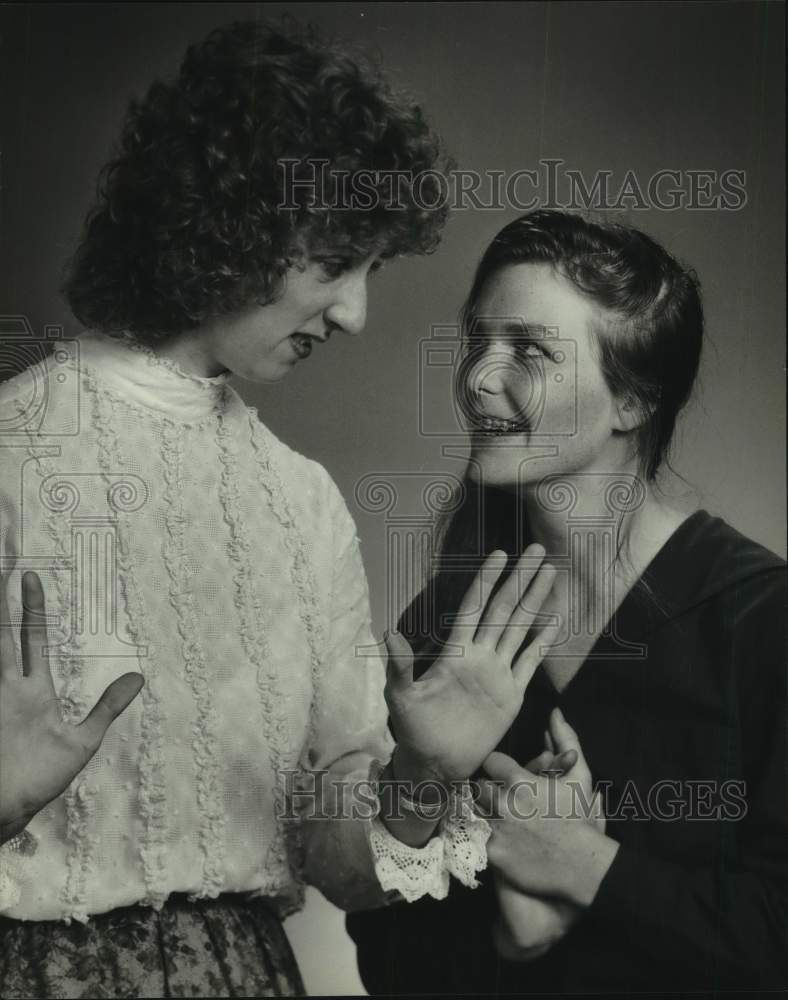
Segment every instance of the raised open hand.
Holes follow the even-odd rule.
[[[557,624],[546,628],[520,652],[536,617],[553,584],[556,569],[543,561],[545,553],[541,545],[528,546],[505,582],[493,593],[507,562],[506,553],[496,550],[486,559],[461,604],[445,650],[417,682],[413,676],[413,655],[407,640],[397,632],[385,637],[389,654],[386,695],[397,742],[397,776],[435,780],[445,784],[470,778],[508,730],[520,710],[526,687],[557,633]]]
[[[0,580],[0,844],[19,833],[39,810],[63,792],[99,748],[108,727],[141,690],[144,680],[140,673],[126,673],[107,687],[90,713],[78,726],[63,721],[45,651],[47,644],[46,614],[42,584],[37,574],[27,571],[22,579],[23,613],[21,634],[22,670],[18,666],[5,591],[5,582]]]

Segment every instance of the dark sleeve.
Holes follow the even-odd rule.
[[[478,982],[485,982],[494,956],[490,946],[480,939],[477,922],[482,901],[479,890],[470,890],[452,881],[448,899],[439,901],[427,896],[410,903],[399,901],[379,909],[348,914],[345,921],[348,934],[356,946],[359,975],[365,988],[371,996],[444,994],[454,996],[469,990],[478,966]],[[434,637],[430,622],[429,593],[425,590],[415,597],[398,620],[398,630],[409,640],[416,656],[415,669],[417,676],[427,668],[434,655]]]
[[[742,760],[746,783],[746,816],[721,824],[725,831],[719,851],[707,869],[686,866],[651,855],[645,847],[622,845],[586,915],[606,922],[617,937],[664,967],[682,967],[691,978],[711,979],[721,985],[754,985],[784,987],[788,982],[788,757],[786,745],[786,577],[781,570],[739,587],[723,607],[731,627],[725,629],[729,644],[733,686],[737,698]],[[731,815],[742,811],[742,803],[732,803]]]

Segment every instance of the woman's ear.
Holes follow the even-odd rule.
[[[648,419],[649,415],[648,407],[643,404],[632,395],[625,395],[616,400],[616,416],[615,429],[621,432],[628,432],[634,430]]]

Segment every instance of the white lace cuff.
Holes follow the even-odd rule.
[[[480,885],[475,876],[487,866],[486,844],[492,831],[486,820],[474,813],[472,798],[466,786],[461,793],[452,790],[444,817],[440,821],[437,834],[423,847],[415,848],[401,842],[390,832],[378,816],[371,821],[369,839],[376,874],[382,889],[386,892],[397,891],[408,903],[428,894],[439,900],[447,896],[449,888],[449,876],[452,875],[469,888],[476,888]]]
[[[386,892],[397,891],[407,902],[412,902],[428,894],[439,900],[447,897],[449,886],[449,872],[445,864],[445,846],[442,836],[434,836],[424,847],[415,848],[403,843],[393,836],[377,816],[371,823],[369,838],[377,877],[382,889]]]
[[[441,825],[441,837],[445,846],[445,861],[448,872],[469,888],[476,888],[480,885],[475,876],[487,867],[487,859],[486,846],[492,830],[487,820],[475,813],[473,807],[473,801],[469,789],[465,786],[462,793],[453,793],[451,808]]]

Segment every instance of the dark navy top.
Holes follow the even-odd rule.
[[[593,775],[605,792],[608,834],[622,844],[593,902],[565,937],[541,958],[517,964],[499,958],[491,944],[495,899],[488,871],[481,875],[483,887],[472,891],[453,881],[448,900],[425,899],[347,917],[348,931],[357,944],[361,977],[370,993],[517,994],[700,990],[788,985],[788,756],[786,749],[786,578],[784,561],[705,511],[697,511],[678,528],[619,607],[605,633],[565,689],[558,693],[540,666],[527,689],[522,710],[500,748],[522,763],[540,753],[550,712],[557,704],[579,735]],[[417,644],[427,612],[423,593],[404,615]]]

